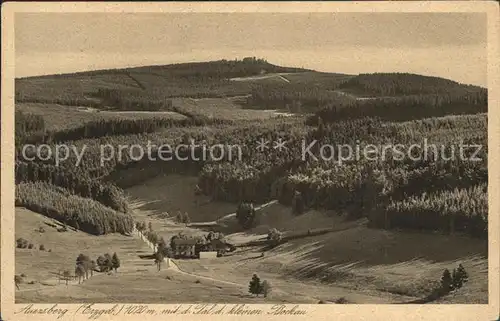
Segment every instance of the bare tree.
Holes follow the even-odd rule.
[[[82,280],[82,277],[84,280],[86,272],[84,267],[83,264],[78,264],[75,269],[75,274],[78,278],[78,284],[80,284]]]
[[[161,269],[161,265],[163,261],[164,257],[162,252],[158,251],[155,254],[155,262],[157,266],[159,272]]]
[[[264,280],[261,285],[261,293],[265,296],[263,297],[267,297],[270,292],[271,292],[272,288],[272,287],[269,281],[265,280]]]
[[[63,275],[63,279],[66,281],[66,285],[68,285],[68,281],[70,280],[71,276],[71,274],[69,270],[65,270],[62,275]]]

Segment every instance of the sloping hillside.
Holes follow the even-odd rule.
[[[265,239],[270,228],[276,228],[286,235],[302,235],[270,250],[262,246],[244,247],[233,255],[218,259],[217,263],[202,266],[189,262],[180,262],[182,267],[203,275],[213,275],[223,270],[228,280],[241,281],[243,277],[257,271],[261,274],[275,278],[292,277],[303,282],[319,282],[332,287],[340,286],[366,294],[378,291],[407,296],[403,301],[410,301],[425,297],[438,285],[442,272],[446,268],[453,270],[460,263],[467,269],[470,279],[466,286],[454,295],[467,295],[461,300],[484,303],[487,297],[488,271],[486,241],[463,236],[368,228],[364,220],[348,221],[333,211],[310,210],[299,216],[292,214],[291,208],[278,204],[273,204],[258,211],[256,227],[242,232],[233,216],[219,221],[221,226],[210,226],[209,230],[223,230],[229,243],[240,244]],[[211,202],[203,196],[196,196],[193,192],[197,179],[175,175],[155,178],[142,185],[126,190],[135,201],[138,217],[154,223],[152,228],[167,239],[180,231],[191,235],[203,233],[204,231],[172,224],[164,211],[169,212],[171,220],[177,208],[185,208],[193,222],[199,222],[216,220],[227,214],[234,212],[234,204],[219,202]],[[315,236],[307,236],[308,230],[331,228],[332,232]],[[238,267],[233,270],[225,270],[224,266]],[[356,301],[356,295],[346,295]]]
[[[84,72],[69,74],[42,76],[16,79],[16,102],[42,102],[99,107],[102,98],[97,95],[99,89],[124,91],[129,93],[147,91],[150,97],[213,97],[241,95],[249,92],[251,87],[248,83],[227,82],[229,78],[254,76],[264,73],[286,73],[303,72],[308,70],[296,68],[276,66],[262,59],[250,58],[232,61],[224,60],[208,62],[165,65]]]
[[[376,73],[372,74],[361,74],[351,78],[338,86],[343,90],[352,93],[361,95],[382,96],[392,96],[422,94],[444,94],[455,93],[476,92],[481,90],[481,87],[462,84],[451,80],[438,77],[433,77],[407,73]]]

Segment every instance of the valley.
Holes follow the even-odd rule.
[[[155,66],[16,79],[16,179],[15,240],[29,245],[16,247],[16,303],[113,303],[354,303],[486,303],[488,299],[487,89],[442,79],[411,74],[378,74],[344,75],[273,65],[262,59],[248,58],[241,60]],[[302,158],[301,147],[314,139],[320,145],[340,145],[364,148],[369,145],[400,144],[407,147],[429,139],[449,154],[461,141],[482,146],[477,163],[466,159],[439,158],[440,148],[431,153],[422,149],[417,152],[419,159],[349,159],[340,164],[336,155],[327,160]],[[173,235],[193,245],[211,233],[235,248],[215,258],[190,258],[180,255],[164,255],[159,244],[171,252]],[[60,165],[49,159],[22,159],[23,144],[55,146],[64,143],[86,150],[78,167],[72,154]],[[159,162],[146,157],[160,155],[160,149],[150,150],[139,159],[129,150],[102,162],[102,146],[136,145],[144,147],[147,143],[181,146],[181,158]],[[189,146],[190,141],[241,146],[242,159],[189,159],[189,154],[201,154],[203,147]],[[443,290],[442,274],[461,265],[467,272],[467,280],[459,286]],[[80,253],[99,264],[84,270],[93,274],[81,282],[71,277],[77,275]],[[270,293],[249,293],[249,283],[254,273],[272,285]],[[102,261],[115,253],[120,260],[116,270]],[[154,250],[136,232],[142,226],[145,237],[154,240]],[[282,151],[272,145],[280,140],[287,142]],[[263,139],[269,143],[258,150],[256,143]]]

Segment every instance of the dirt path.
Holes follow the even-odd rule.
[[[196,227],[213,226],[218,224],[223,221],[236,217],[236,213],[232,213],[221,217],[216,220],[217,221],[202,222],[192,223],[185,226],[189,227]],[[273,200],[269,202],[256,207],[255,206],[255,211],[258,211],[265,208],[278,202],[277,200]]]
[[[180,274],[188,276],[198,280],[204,280],[211,281],[217,283],[235,286],[242,288],[246,287],[246,284],[243,284],[220,279],[189,272],[182,270],[173,259],[169,258],[164,258],[164,262],[165,262],[167,266],[167,270],[170,270]],[[138,235],[153,251],[157,251],[155,247],[152,243],[148,241],[142,233],[137,230],[134,230],[134,235]],[[275,293],[285,295],[292,295],[291,293],[284,291],[274,287],[272,292]],[[303,297],[315,302],[319,299],[304,295],[300,295]],[[267,205],[276,202],[273,201],[263,205],[269,206]]]
[[[265,79],[274,78],[278,78],[288,83],[290,83],[290,81],[284,77],[283,76],[283,75],[287,75],[291,73],[271,73],[273,74],[268,74],[255,76],[243,77],[238,77],[232,78],[229,80],[234,81],[248,81]]]

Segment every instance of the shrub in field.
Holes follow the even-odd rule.
[[[113,269],[112,256],[109,254],[107,253],[103,255],[98,257],[96,261],[97,265],[99,268],[101,272],[108,272],[112,270]]]
[[[81,254],[80,253],[76,260],[76,267],[81,266],[81,268],[84,272],[85,279],[89,277],[89,272],[93,271],[92,270],[92,263],[91,259],[87,255]]]
[[[282,240],[282,233],[278,230],[275,228],[273,228],[268,232],[267,239],[272,247],[279,245]]]
[[[78,284],[80,284],[83,278],[84,280],[85,276],[85,269],[83,265],[79,264],[75,266],[75,276],[79,277],[78,278]]]
[[[111,233],[116,233],[129,234],[133,229],[133,219],[130,214],[119,213],[93,200],[72,195],[65,190],[43,182],[37,182],[33,183],[22,183],[16,185],[16,206],[23,206],[29,209],[55,219],[62,222],[68,222],[70,226],[80,229],[88,233],[96,235]]]
[[[252,278],[249,284],[249,292],[257,296],[262,292],[262,285],[260,279],[257,274],[253,274]]]
[[[256,212],[252,203],[240,203],[236,212],[236,216],[238,221],[242,227],[247,229],[252,227],[254,225],[255,221]]]
[[[153,244],[157,244],[159,239],[157,234],[153,232],[149,231],[146,231],[144,234],[147,240]]]
[[[41,251],[45,251],[45,247],[42,243],[39,247],[40,252]]]
[[[458,268],[453,270],[452,277],[452,285],[454,289],[458,289],[462,287],[468,280],[468,274],[465,270],[465,268],[461,265],[463,264],[459,264]]]
[[[261,285],[261,292],[264,296],[265,298],[271,293],[272,289],[271,283],[269,281],[265,280],[264,280]]]
[[[18,238],[16,241],[16,247],[19,248],[27,248],[28,246],[28,241],[22,238]]]
[[[443,272],[441,279],[441,290],[444,294],[449,292],[454,289],[453,288],[452,276],[449,270],[447,269],[446,268]]]
[[[28,249],[32,249],[34,246],[31,242],[30,244],[29,242]]]
[[[120,266],[120,260],[117,255],[116,252],[115,252],[112,257],[111,264],[112,262],[112,267],[115,271],[116,273],[117,271],[117,270]]]
[[[179,211],[176,216],[175,218],[178,223],[180,223],[189,224],[190,222],[189,214],[186,212],[183,213]]]

